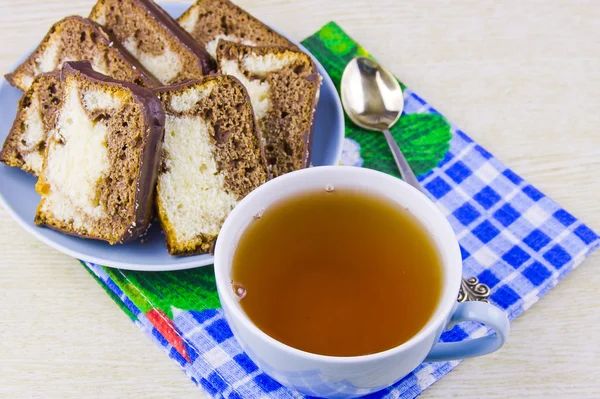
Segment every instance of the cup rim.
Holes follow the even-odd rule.
[[[366,362],[380,360],[419,345],[438,330],[446,320],[457,302],[444,299],[446,290],[450,291],[456,299],[460,286],[460,272],[456,281],[449,281],[444,283],[440,300],[434,311],[432,318],[426,323],[424,327],[408,340],[397,346],[383,351],[365,355],[349,356],[333,356],[314,353],[292,347],[270,336],[255,325],[236,302],[233,292],[230,288],[230,281],[227,277],[228,271],[227,266],[222,259],[226,258],[227,251],[235,251],[236,247],[228,248],[218,243],[226,237],[223,233],[228,233],[236,219],[244,212],[245,205],[277,186],[284,184],[289,180],[296,179],[305,174],[305,178],[313,174],[331,171],[346,173],[358,173],[374,179],[383,179],[388,180],[390,185],[395,184],[403,185],[406,190],[414,196],[419,197],[424,206],[433,213],[438,221],[438,227],[444,233],[450,233],[453,238],[454,244],[450,250],[448,265],[457,261],[462,272],[462,259],[458,242],[454,232],[448,221],[435,204],[423,193],[402,180],[382,172],[370,169],[351,166],[318,166],[294,171],[271,180],[254,190],[239,203],[229,215],[222,227],[216,244],[214,270],[217,289],[225,314],[242,323],[247,330],[253,335],[277,349],[302,358],[308,360],[334,364],[345,364],[359,362]]]

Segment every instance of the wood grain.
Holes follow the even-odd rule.
[[[507,164],[596,230],[600,232],[600,178],[600,111],[600,4],[595,1],[444,0],[426,0],[417,2],[338,0],[269,1],[240,0],[238,4],[297,39],[308,36],[329,20],[335,20],[411,87]],[[45,246],[23,231],[4,211],[0,211],[0,398],[125,398],[204,397],[179,368],[137,329],[77,262]],[[600,306],[596,295],[600,286],[600,255],[596,254],[513,324],[509,342],[502,350],[490,356],[467,361],[423,394],[423,398],[497,398],[516,397],[545,398],[600,397]],[[53,22],[69,14],[86,14],[93,1],[73,0],[3,0],[0,15],[0,71],[7,72],[15,61],[40,40]]]

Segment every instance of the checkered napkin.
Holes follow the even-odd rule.
[[[523,313],[579,264],[600,244],[599,238],[592,230],[520,177],[465,134],[450,124],[426,102],[405,87],[405,113],[392,131],[428,193],[451,223],[459,240],[464,264],[464,275],[477,277],[491,288],[490,302],[506,311],[511,320]],[[300,394],[282,386],[260,370],[239,347],[224,318],[216,292],[212,266],[183,271],[152,273],[121,270],[85,263],[92,274],[136,324],[185,371],[191,380],[212,396],[220,398],[301,398]],[[366,51],[349,38],[336,24],[330,23],[303,43],[324,66],[338,87],[344,65],[355,55],[369,55]],[[348,121],[342,163],[378,169],[392,174],[398,173],[382,136],[364,132]],[[397,384],[368,397],[375,398],[413,398],[458,365],[458,361],[442,363],[424,363]],[[442,341],[458,341],[487,334],[486,328],[474,323],[462,323],[442,335]],[[320,381],[310,381],[315,387]]]

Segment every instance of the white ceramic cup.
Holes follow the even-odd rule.
[[[490,304],[478,302],[457,303],[462,273],[462,262],[458,242],[450,225],[438,208],[422,193],[401,180],[376,171],[355,167],[325,166],[301,170],[284,175],[268,182],[245,197],[230,214],[222,228],[216,245],[215,260],[215,271],[218,294],[227,320],[236,338],[252,360],[267,373],[282,384],[312,396],[338,398],[351,398],[378,391],[400,380],[424,361],[441,361],[478,356],[492,352],[501,347],[508,335],[509,323],[505,313]],[[365,356],[337,357],[313,354],[290,347],[272,338],[255,326],[242,309],[232,287],[231,270],[233,257],[242,234],[257,214],[276,202],[302,193],[325,188],[358,190],[390,199],[413,214],[429,233],[441,255],[443,267],[443,285],[440,300],[432,317],[422,329],[408,341],[389,350]],[[453,343],[437,343],[442,332],[457,323],[466,320],[480,322],[492,328],[494,333],[484,337]]]

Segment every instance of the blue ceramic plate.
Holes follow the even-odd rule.
[[[72,257],[107,266],[133,270],[162,271],[192,268],[212,264],[214,258],[207,254],[184,257],[170,256],[165,248],[164,237],[157,222],[149,230],[146,243],[135,242],[112,246],[105,242],[74,237],[59,233],[48,228],[36,227],[33,222],[36,209],[40,199],[34,188],[36,178],[16,168],[12,168],[0,163],[0,201],[9,214],[29,232],[46,244]],[[344,130],[343,110],[336,90],[331,80],[321,65],[315,59],[319,72],[323,78],[315,123],[314,140],[312,150],[312,164],[316,166],[337,164],[341,153]],[[0,84],[0,142],[3,142],[12,124],[21,92],[3,80]],[[173,17],[178,17],[190,4],[168,3],[163,6]],[[292,40],[296,44],[308,53],[302,46]]]

